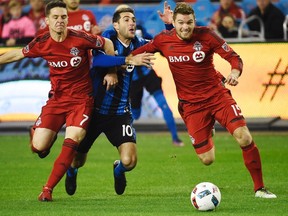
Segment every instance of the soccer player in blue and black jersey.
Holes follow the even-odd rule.
[[[87,154],[94,142],[101,133],[104,133],[113,146],[117,148],[120,156],[120,160],[116,160],[113,165],[114,173],[114,184],[116,193],[120,195],[124,193],[126,186],[126,181],[125,172],[132,170],[136,165],[137,161],[136,140],[136,136],[135,131],[132,125],[133,120],[129,100],[129,93],[132,76],[132,72],[135,66],[119,67],[117,71],[118,83],[114,88],[108,90],[102,85],[103,78],[107,73],[107,69],[92,68],[92,73],[95,101],[94,115],[91,120],[86,136],[79,146],[77,155],[67,173],[65,183],[66,191],[69,195],[73,195],[76,190],[76,180],[78,169],[83,166],[86,160]],[[135,49],[143,45],[145,41],[135,37],[136,25],[136,21],[133,9],[129,8],[123,8],[115,11],[113,18],[113,29],[103,32],[103,36],[111,39],[114,44],[115,56],[127,56]],[[94,61],[94,66],[100,66],[96,63],[102,61]],[[99,54],[94,53],[95,59]]]

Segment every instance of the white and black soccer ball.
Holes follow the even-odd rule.
[[[197,210],[204,211],[211,211],[215,209],[215,208],[219,206],[221,199],[221,195],[220,191],[218,187],[212,183],[208,182],[202,182],[198,184],[192,190],[190,199],[192,204]]]

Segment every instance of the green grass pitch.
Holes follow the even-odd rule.
[[[50,173],[54,161],[60,151],[63,136],[60,136],[52,149],[51,153],[46,159],[40,159],[37,155],[32,154],[28,146],[28,135],[0,135],[0,216],[12,215],[31,216],[37,215],[42,216],[93,216],[97,215],[106,216],[128,216],[133,215],[154,216],[197,215],[246,216],[257,215],[261,216],[288,215],[288,155],[288,133],[252,133],[261,153],[264,181],[268,189],[277,194],[278,199],[260,199],[254,197],[253,186],[251,178],[243,163],[241,150],[232,137],[227,132],[216,132],[214,139],[216,150],[216,160],[211,166],[205,166],[200,163],[191,145],[188,135],[184,133],[180,134],[186,145],[182,148],[172,147],[170,135],[166,133],[137,133],[138,159],[137,167],[133,171],[126,174],[127,180],[127,187],[125,192],[121,197],[115,194],[113,185],[112,166],[114,160],[118,159],[118,154],[115,148],[109,143],[104,135],[98,139],[90,151],[86,165],[79,170],[78,187],[74,196],[67,195],[64,188],[64,177],[55,188],[53,194],[53,202],[45,203],[39,202],[37,198]],[[220,188],[222,195],[220,206],[214,212],[200,212],[195,210],[190,202],[190,193],[194,185],[204,181],[211,181]]]

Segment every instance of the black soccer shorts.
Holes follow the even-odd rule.
[[[103,115],[95,112],[93,117],[88,128],[86,135],[82,142],[80,143],[78,148],[78,152],[83,153],[87,153],[97,138],[101,133],[104,133],[110,142],[113,146],[118,147],[122,144],[128,142],[132,142],[136,144],[136,133],[134,128],[132,124],[133,120],[131,113],[126,113],[122,115]]]

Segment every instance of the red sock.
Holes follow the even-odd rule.
[[[65,139],[63,144],[61,153],[55,161],[54,164],[54,166],[47,182],[45,186],[52,189],[54,188],[64,175],[70,166],[72,162],[74,157],[76,154],[76,150],[78,146],[78,143],[73,140],[68,138],[69,139]]]
[[[242,147],[242,153],[244,161],[244,163],[250,174],[254,183],[254,191],[255,191],[263,187],[264,187],[264,185],[262,175],[262,168],[260,155],[257,147],[253,140],[248,146]]]

